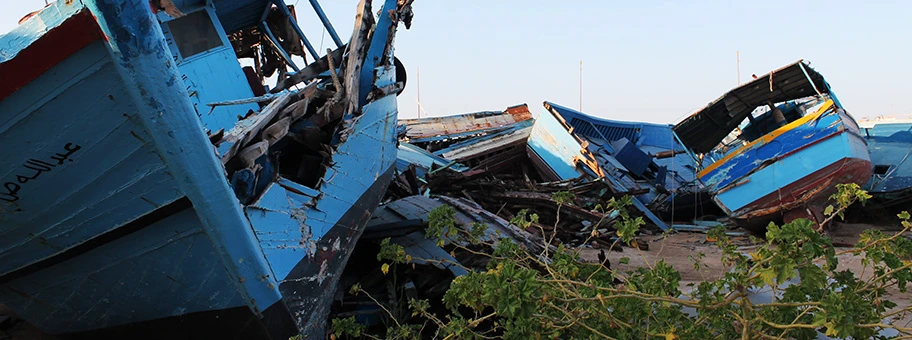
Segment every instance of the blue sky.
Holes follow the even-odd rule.
[[[432,116],[496,109],[527,102],[534,112],[541,112],[541,102],[547,100],[575,108],[579,106],[579,61],[583,61],[583,112],[611,119],[672,123],[707,104],[737,84],[736,51],[740,51],[742,81],[804,58],[826,77],[848,111],[858,118],[889,114],[912,114],[912,102],[905,100],[909,91],[912,26],[910,1],[657,1],[609,1],[467,0],[463,1],[415,0],[413,28],[397,36],[396,53],[409,70],[409,84],[400,98],[400,117],[416,117],[417,68],[421,75],[421,101],[425,110]],[[350,35],[357,0],[322,0],[322,5],[344,40]],[[12,29],[20,16],[44,5],[44,0],[6,0],[0,15],[0,33]],[[318,46],[321,29],[305,0],[299,0],[299,21]]]

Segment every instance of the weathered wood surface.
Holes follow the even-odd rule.
[[[407,130],[406,138],[412,139],[451,135],[476,131],[481,132],[487,130],[501,128],[526,120],[532,119],[532,115],[526,105],[521,105],[502,111],[489,111],[442,117],[415,119],[405,119],[399,120],[399,125],[405,125]]]

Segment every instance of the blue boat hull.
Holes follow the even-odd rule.
[[[0,91],[0,138],[7,146],[0,150],[0,266],[0,302],[44,332],[89,337],[173,338],[250,337],[285,339],[300,332],[320,338],[338,278],[355,243],[390,182],[396,157],[396,94],[377,92],[339,125],[331,159],[315,189],[277,177],[252,204],[242,205],[229,185],[223,168],[171,60],[163,35],[145,1],[101,1],[59,2],[1,40],[20,48],[16,53],[0,53],[0,68],[29,63],[34,51],[60,44],[70,36],[93,37],[65,54],[45,58],[27,75]],[[366,70],[369,88],[389,87],[397,83],[391,63]]]
[[[874,168],[874,174],[871,179],[863,188],[873,195],[875,199],[882,200],[886,204],[892,205],[901,204],[908,200],[909,193],[912,188],[912,151],[912,124],[906,123],[892,123],[890,124],[878,124],[873,127],[865,129],[864,134],[868,144],[868,148]]]
[[[819,112],[780,128],[768,135],[734,151],[699,174],[702,180],[712,192],[714,201],[730,216],[743,226],[758,230],[762,229],[770,221],[783,218],[808,217],[821,219],[822,206],[834,191],[836,184],[849,183],[863,184],[871,177],[871,163],[864,139],[860,136],[858,126],[850,116],[829,101],[821,107]]]

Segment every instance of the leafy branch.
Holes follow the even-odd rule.
[[[382,308],[393,321],[385,336],[390,339],[426,337],[452,339],[604,338],[608,339],[675,338],[814,339],[819,333],[838,338],[873,338],[890,329],[897,336],[912,337],[912,328],[892,324],[890,320],[910,314],[910,307],[900,308],[887,297],[887,288],[905,292],[912,277],[912,224],[908,213],[899,214],[902,230],[889,236],[878,230],[866,230],[855,248],[837,252],[830,238],[818,232],[819,224],[802,218],[783,225],[769,224],[765,242],[746,254],[734,244],[721,227],[708,232],[729,270],[719,278],[698,283],[687,293],[680,291],[681,273],[662,260],[622,273],[610,268],[608,257],[594,263],[582,260],[583,248],[554,244],[554,234],[548,235],[538,223],[538,215],[524,210],[510,222],[521,229],[539,228],[542,244],[534,250],[506,238],[492,239],[484,225],[458,226],[453,208],[444,205],[432,211],[426,235],[438,244],[487,260],[482,268],[467,268],[468,274],[455,278],[441,300],[446,312],[433,311],[429,300],[411,299],[408,304],[413,316],[430,324],[410,325],[398,322],[388,309]],[[629,214],[630,198],[609,200],[597,209],[614,212],[613,228],[618,236],[612,247],[619,243],[632,244],[644,221]],[[827,208],[823,225],[842,215],[849,205],[867,200],[870,196],[855,185],[841,185],[832,199],[835,205]],[[442,260],[410,258],[401,247],[384,239],[378,259],[386,262],[382,270],[386,275],[391,265]],[[350,319],[333,320],[334,336],[369,337]],[[865,268],[860,274],[839,269],[839,258],[858,258]],[[556,193],[552,199],[561,207],[574,201],[571,193]],[[595,226],[583,245],[600,235]],[[695,266],[699,269],[701,256],[695,256]],[[765,292],[765,301],[757,299]]]

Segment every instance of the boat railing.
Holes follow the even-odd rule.
[[[265,33],[273,48],[277,50],[289,66],[296,72],[302,71],[294,62],[289,54],[282,46],[267,24],[267,18],[274,5],[280,10],[282,15],[289,21],[304,46],[316,62],[323,54],[319,53],[313,46],[290,11],[284,0],[272,0],[266,7],[263,12],[258,23],[258,27]],[[343,45],[342,41],[317,0],[310,0],[311,7],[320,20],[327,32],[330,36],[337,48],[341,48]]]

